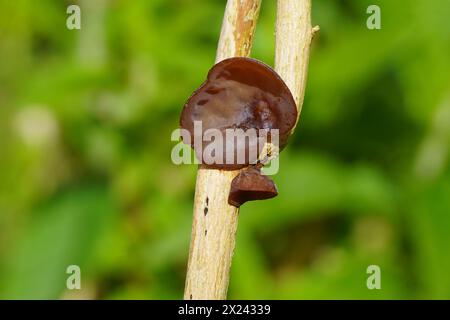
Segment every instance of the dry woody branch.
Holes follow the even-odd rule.
[[[239,209],[228,203],[231,182],[239,174],[240,170],[228,171],[208,168],[200,166],[198,172],[195,192],[192,231],[184,299],[226,299],[229,280],[229,274],[234,250],[238,219]],[[310,16],[311,6],[310,0],[278,0],[276,30],[276,50],[275,69],[286,83],[291,91],[300,114],[306,85],[307,70],[309,58],[310,44],[316,28],[312,28]],[[251,51],[252,43],[261,4],[261,0],[228,0],[224,15],[216,59],[216,63],[231,57],[248,57]]]

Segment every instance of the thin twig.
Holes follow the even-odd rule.
[[[240,171],[231,171],[213,170],[200,167],[198,171],[194,205],[194,211],[190,250],[184,299],[226,299],[231,263],[235,245],[235,237],[238,219],[238,209],[228,204],[228,196],[232,180]],[[310,16],[311,5],[309,0],[278,0],[276,34],[276,51],[275,68],[285,81],[292,92],[300,114],[304,95],[311,40],[316,29],[311,27]],[[228,0],[223,23],[216,60],[218,62],[226,58],[236,56],[249,56],[251,48],[252,40],[261,2],[260,0]]]
[[[200,166],[198,172],[194,203],[193,223],[192,227],[190,251],[184,297],[186,299],[226,299],[231,263],[235,245],[235,236],[237,227],[239,210],[235,207],[228,204],[228,198],[231,182],[240,171],[228,171],[207,169]],[[258,17],[261,0],[228,0],[224,16],[216,58],[216,62],[235,56],[250,56],[252,41]]]
[[[302,108],[305,92],[308,68],[311,42],[314,35],[319,29],[318,25],[312,29],[311,22],[311,0],[278,0],[277,7],[276,34],[275,63],[275,69],[285,82],[291,91],[298,108],[298,117],[300,115]]]

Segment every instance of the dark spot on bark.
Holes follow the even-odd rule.
[[[204,210],[204,215],[206,216],[208,212],[208,207],[205,207]]]

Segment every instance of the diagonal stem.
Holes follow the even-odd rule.
[[[240,171],[228,171],[207,169],[200,166],[198,172],[194,203],[193,222],[187,274],[184,299],[226,299],[231,263],[234,250],[239,210],[227,203],[231,182]],[[278,0],[277,12],[276,37],[275,69],[285,81],[292,92],[300,114],[305,90],[311,40],[318,27],[312,28],[310,15],[311,9],[311,0]],[[223,22],[217,53],[216,62],[235,56],[249,56],[260,6],[262,0],[228,0]]]
[[[193,221],[187,275],[185,287],[184,299],[226,299],[229,280],[229,275],[235,244],[235,236],[237,228],[239,210],[235,207],[228,204],[228,198],[231,182],[240,171],[228,171],[209,169],[200,166],[198,171],[194,203]],[[252,41],[258,17],[261,0],[228,0],[224,16],[220,38],[217,51],[216,62],[235,56],[250,56]]]

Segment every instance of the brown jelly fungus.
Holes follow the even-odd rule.
[[[278,194],[277,189],[273,181],[266,176],[261,174],[260,169],[256,167],[250,167],[242,171],[234,178],[232,182],[228,200],[228,204],[239,207],[245,202],[255,200],[262,200],[272,198]]]
[[[273,198],[278,194],[277,189],[273,181],[266,176],[261,174],[261,167],[265,164],[261,158],[263,149],[269,144],[269,150],[281,151],[285,146],[297,119],[297,108],[293,97],[288,87],[273,69],[261,62],[249,58],[237,57],[224,60],[214,65],[208,73],[206,81],[193,93],[184,106],[180,120],[180,126],[190,134],[190,141],[184,141],[192,146],[200,162],[207,168],[230,170],[244,169],[232,181],[228,200],[229,204],[238,207],[247,201]],[[209,129],[219,132],[222,143],[216,150],[219,156],[215,155],[214,159],[219,161],[206,161],[204,150],[217,141],[218,137],[204,139]],[[247,136],[243,143],[236,143],[236,135],[226,135],[230,131],[247,133],[251,130],[256,134]],[[252,151],[256,149],[256,157],[252,157]]]
[[[189,142],[194,149],[198,160],[207,167],[228,170],[234,170],[246,167],[250,164],[255,163],[257,159],[251,157],[249,150],[252,147],[257,149],[257,157],[263,148],[264,140],[271,142],[270,129],[278,129],[278,138],[277,145],[280,152],[286,144],[291,131],[297,121],[297,111],[295,102],[289,89],[277,73],[267,65],[254,59],[239,57],[224,60],[213,66],[207,76],[207,80],[193,93],[184,106],[180,121],[181,128],[186,129],[189,133],[191,138]],[[209,129],[216,129],[220,131],[223,142],[220,149],[224,151],[219,157],[219,161],[206,161],[203,152],[208,145],[214,142],[217,138],[204,139],[205,132]],[[246,139],[244,144],[235,143],[235,137],[226,135],[226,129],[238,130],[246,132],[250,129],[255,129],[256,135],[256,140]],[[245,154],[245,161],[238,161],[237,154]],[[195,123],[201,123],[201,130],[195,130]]]

